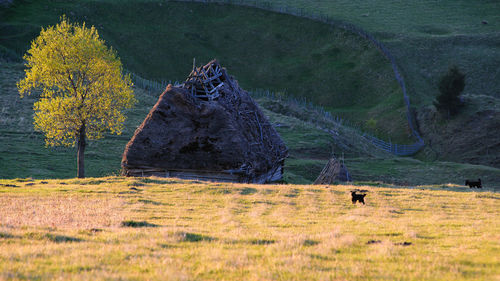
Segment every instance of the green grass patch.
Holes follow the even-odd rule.
[[[217,239],[212,237],[200,234],[194,233],[184,232],[180,232],[182,233],[178,233],[181,242],[200,242],[204,241],[209,242],[217,240]]]
[[[50,233],[45,233],[29,232],[24,235],[25,238],[32,240],[45,240],[56,243],[65,243],[78,242],[82,242],[83,240],[79,238],[63,235],[58,235]]]
[[[242,195],[250,195],[254,194],[259,191],[258,190],[254,188],[248,187],[244,188],[240,191],[241,196]]]
[[[250,244],[255,245],[268,245],[276,243],[276,241],[271,239],[251,239],[249,242]]]
[[[146,221],[142,221],[126,220],[121,223],[121,226],[126,227],[138,228],[141,227],[157,227],[158,225],[150,223],[149,223]]]

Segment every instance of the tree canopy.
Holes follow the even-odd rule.
[[[71,23],[63,16],[59,24],[42,29],[40,35],[31,43],[31,47],[24,56],[26,69],[24,78],[16,84],[22,97],[36,89],[41,92],[39,100],[34,104],[35,115],[34,120],[35,129],[44,132],[47,146],[63,145],[68,146],[73,146],[78,143],[78,156],[82,158],[78,163],[78,176],[83,177],[83,152],[85,148],[86,139],[98,139],[103,137],[104,132],[109,131],[115,134],[121,134],[125,117],[122,109],[131,108],[135,102],[131,87],[132,83],[129,75],[122,75],[123,68],[120,60],[114,50],[106,46],[104,41],[99,36],[95,27],[88,28],[85,24],[81,25]]]
[[[455,115],[458,111],[462,104],[459,96],[465,87],[465,75],[459,70],[457,66],[451,66],[448,71],[441,79],[439,83],[439,87],[440,95],[436,99],[435,106],[440,110],[445,112],[449,115]]]

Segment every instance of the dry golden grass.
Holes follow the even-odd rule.
[[[123,200],[111,198],[96,198],[76,196],[15,196],[7,195],[0,198],[0,225],[11,228],[28,227],[76,228],[87,229],[105,227],[119,226],[123,218],[121,210],[123,206]]]
[[[429,186],[435,190],[417,188],[361,187],[369,191],[365,205],[352,205],[349,190],[360,187],[348,186],[244,185],[238,184],[206,183],[157,178],[137,179],[111,177],[102,179],[66,180],[63,185],[60,180],[26,182],[18,180],[0,180],[0,184],[16,185],[16,187],[0,186],[0,213],[5,214],[0,220],[0,280],[68,280],[385,280],[499,280],[500,274],[500,194],[492,192],[474,192],[459,186]]]

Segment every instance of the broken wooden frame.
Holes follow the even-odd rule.
[[[189,91],[194,97],[209,101],[213,101],[220,97],[220,93],[219,90],[224,86],[224,82],[222,80],[223,76],[223,72],[220,66],[216,63],[212,63],[198,68],[193,65],[193,69],[184,83],[183,87]]]

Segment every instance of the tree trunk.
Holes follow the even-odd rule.
[[[77,162],[77,174],[78,178],[83,178],[85,177],[84,158],[84,153],[86,145],[86,141],[85,124],[83,124],[79,131],[78,140]]]

